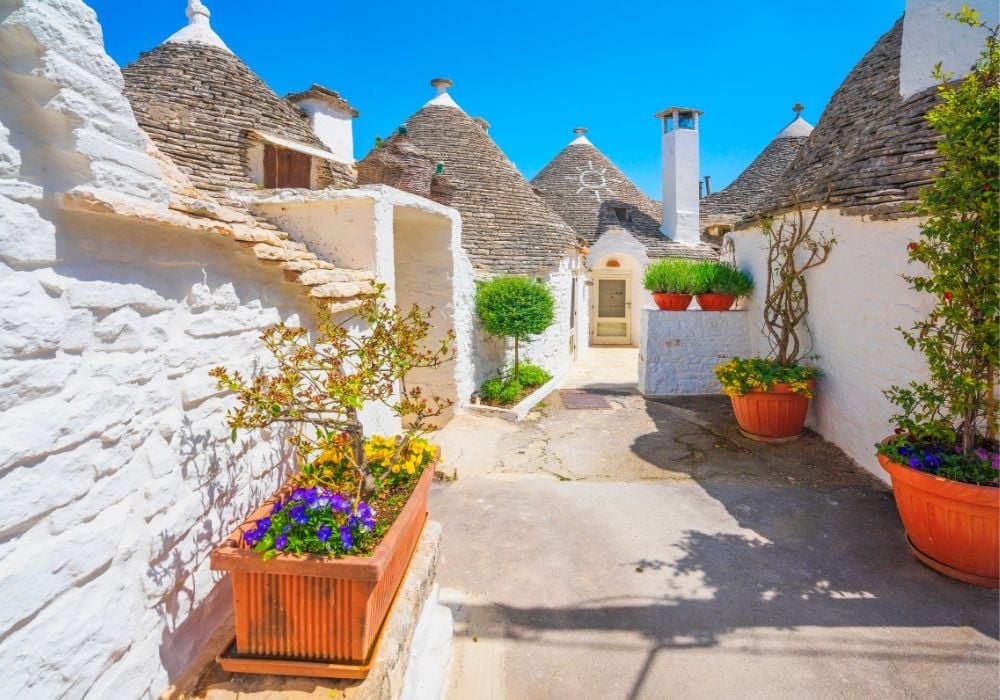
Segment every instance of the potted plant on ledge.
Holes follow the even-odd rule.
[[[734,358],[714,369],[725,393],[730,396],[740,431],[745,437],[764,442],[784,442],[796,439],[802,432],[819,372],[817,368],[801,364],[801,359],[808,354],[800,337],[809,308],[805,274],[826,261],[836,241],[832,237],[813,232],[822,204],[808,218],[797,195],[791,193],[794,210],[790,215],[764,219],[761,228],[768,242],[766,295],[763,304],[763,329],[772,349],[767,358]]]
[[[944,137],[937,145],[944,162],[932,185],[922,192],[918,212],[928,217],[922,228],[922,240],[908,244],[910,261],[921,264],[923,274],[904,277],[913,289],[933,295],[936,302],[929,316],[902,333],[911,347],[919,349],[926,358],[930,378],[904,387],[894,386],[885,394],[901,411],[893,417],[896,432],[877,446],[878,460],[891,477],[897,507],[913,552],[922,562],[944,574],[969,583],[996,588],[1000,585],[1000,460],[997,442],[997,362],[1000,355],[1000,257],[998,253],[1000,198],[997,189],[997,154],[1000,150],[996,115],[1000,92],[1000,53],[994,27],[975,70],[958,84],[943,83],[939,90],[942,102],[929,113],[928,120]],[[975,12],[964,8],[955,18],[973,26],[984,26]],[[939,67],[936,77],[946,80]]]
[[[754,286],[752,276],[747,272],[732,265],[716,261],[706,261],[697,264],[695,270],[696,286],[696,297],[699,307],[704,311],[729,311],[738,298],[749,296]]]
[[[682,311],[687,309],[695,292],[697,283],[695,275],[696,264],[692,261],[683,259],[662,259],[654,262],[647,266],[644,275],[644,287],[651,292],[653,299],[659,309],[666,311]]]
[[[363,334],[335,322],[326,308],[317,307],[318,323],[314,341],[305,329],[277,324],[260,337],[275,360],[270,367],[248,378],[220,366],[211,372],[221,387],[238,393],[238,404],[226,415],[235,442],[238,432],[288,424],[287,442],[297,456],[298,469],[282,488],[245,520],[231,536],[211,553],[212,569],[232,572],[236,629],[235,648],[218,659],[230,671],[363,679],[369,671],[374,645],[422,530],[436,451],[420,436],[434,427],[427,421],[441,414],[451,401],[423,396],[419,387],[407,386],[404,379],[412,369],[437,367],[451,358],[451,334],[430,350],[421,346],[429,331],[429,313],[414,307],[407,315],[384,304],[381,288],[363,301],[351,321],[365,324]],[[384,403],[410,427],[402,436],[364,436],[359,410],[370,401]]]

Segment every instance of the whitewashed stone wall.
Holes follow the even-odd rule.
[[[714,374],[715,366],[733,357],[747,357],[750,353],[747,313],[742,311],[711,312],[699,311],[668,312],[656,309],[644,309],[642,313],[641,342],[639,356],[639,387],[642,394],[648,396],[715,394],[722,390]]]
[[[888,419],[897,411],[881,393],[884,388],[926,378],[928,371],[921,355],[908,347],[896,327],[907,328],[930,311],[931,299],[910,290],[900,275],[905,272],[912,274],[917,271],[907,264],[906,244],[919,239],[919,222],[915,219],[881,222],[825,211],[818,218],[815,230],[835,233],[838,242],[826,263],[809,273],[810,314],[807,320],[813,339],[812,353],[820,356],[814,363],[826,374],[819,381],[807,424],[880,478],[886,478],[874,457],[874,444],[893,431]],[[764,236],[754,229],[728,234],[735,245],[737,264],[750,270],[759,287],[748,303],[752,348],[765,355],[769,350],[761,329],[761,305],[766,277],[766,249]]]

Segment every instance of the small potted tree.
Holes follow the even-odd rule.
[[[788,215],[766,218],[760,227],[768,242],[766,294],[763,303],[763,329],[772,349],[766,358],[734,358],[714,369],[725,393],[730,396],[740,431],[745,437],[764,442],[784,442],[796,439],[802,431],[819,372],[817,368],[801,364],[801,359],[808,354],[802,333],[809,306],[805,273],[826,261],[836,240],[814,230],[822,203],[808,217],[796,193],[790,193],[794,211]]]
[[[647,266],[644,275],[644,287],[651,292],[653,299],[659,309],[666,311],[682,311],[688,308],[694,293],[698,291],[695,273],[696,265],[693,261],[682,259],[662,259],[654,262]]]
[[[496,336],[514,338],[513,366],[510,371],[486,381],[480,389],[480,397],[488,403],[499,405],[510,405],[516,403],[527,390],[545,383],[552,377],[545,370],[534,365],[522,365],[520,358],[520,343],[543,332],[553,324],[555,316],[555,300],[549,289],[542,283],[516,276],[502,276],[478,284],[476,296],[476,310],[483,327],[489,333]]]
[[[696,297],[699,307],[704,311],[729,311],[738,298],[749,296],[754,286],[752,276],[747,272],[732,265],[716,261],[705,261],[697,264],[695,271],[696,285]]]
[[[877,446],[878,460],[891,477],[897,507],[913,552],[925,564],[956,579],[993,588],[1000,586],[1000,468],[997,438],[997,364],[1000,354],[1000,257],[998,251],[1000,208],[997,155],[1000,150],[996,107],[1000,99],[1000,53],[995,26],[988,35],[986,48],[972,73],[955,85],[937,68],[942,101],[928,114],[929,123],[944,136],[937,146],[944,164],[931,186],[921,193],[918,212],[928,217],[922,226],[921,240],[909,243],[909,260],[922,266],[919,274],[905,277],[914,290],[932,295],[936,303],[929,316],[902,333],[909,345],[922,351],[930,371],[928,380],[890,388],[885,395],[901,409],[894,417],[895,434]],[[977,28],[984,26],[977,13],[965,7],[952,17]]]
[[[436,452],[421,435],[434,428],[430,421],[450,405],[449,401],[423,395],[419,387],[406,385],[405,378],[412,369],[438,366],[451,358],[451,333],[435,347],[424,348],[431,314],[414,307],[408,314],[385,305],[381,287],[364,301],[349,322],[336,323],[326,307],[317,306],[317,329],[312,340],[306,329],[277,324],[260,337],[275,362],[249,378],[220,366],[211,372],[221,387],[237,393],[237,405],[226,415],[235,442],[240,431],[284,426],[299,467],[285,485],[242,523],[234,533],[211,553],[212,569],[232,572],[236,626],[235,649],[219,659],[224,669],[241,672],[364,678],[368,671],[372,647],[422,530]],[[358,411],[370,402],[384,403],[410,426],[402,436],[365,436]],[[360,322],[367,328],[361,333],[348,329]]]

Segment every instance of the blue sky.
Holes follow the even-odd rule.
[[[529,180],[572,139],[572,127],[587,126],[591,140],[648,194],[660,199],[660,131],[652,115],[667,106],[682,105],[705,110],[701,127],[701,174],[712,176],[713,190],[731,182],[793,116],[790,108],[796,101],[805,105],[804,118],[815,124],[833,92],[856,62],[902,14],[905,0],[843,0],[834,2],[640,0],[619,3],[523,1],[495,3],[470,0],[419,3],[318,1],[204,0],[213,13],[211,24],[228,45],[280,95],[319,83],[338,91],[362,113],[355,123],[356,157],[364,157],[376,135],[387,135],[434,94],[427,81],[439,75],[455,80],[452,96],[471,116],[483,116],[492,124],[491,135]],[[102,22],[108,53],[123,66],[186,24],[184,0],[135,3],[118,0],[88,0]]]

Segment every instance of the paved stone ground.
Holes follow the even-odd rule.
[[[635,392],[635,350],[593,348],[565,383],[609,395],[612,408],[601,411],[568,411],[555,394],[529,421],[516,425],[485,417],[460,416],[439,437],[448,470],[457,469],[458,480],[433,487],[432,516],[443,523],[442,599],[456,614],[456,640],[450,699],[478,699],[727,697],[892,698],[993,698],[998,696],[998,594],[955,582],[922,566],[908,552],[889,489],[823,440],[811,434],[790,445],[766,446],[739,437],[725,397],[698,397],[648,403]]]

